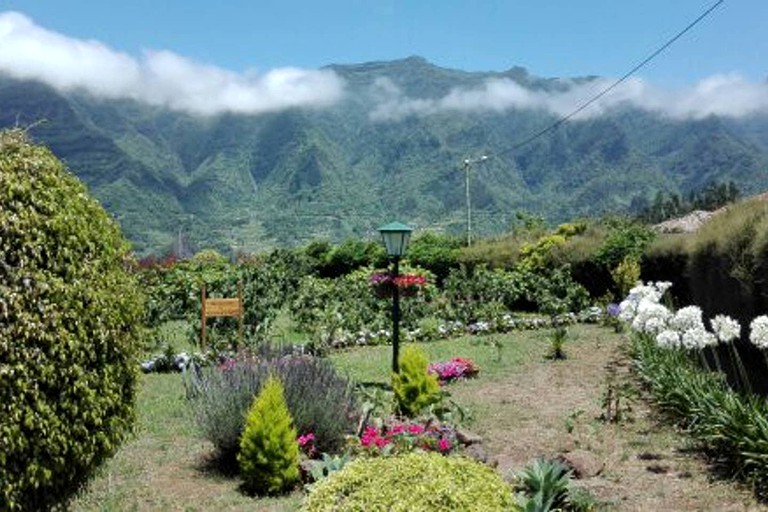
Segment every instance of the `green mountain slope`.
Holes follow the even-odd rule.
[[[199,247],[255,251],[277,245],[295,245],[317,237],[333,239],[374,234],[376,227],[396,218],[420,228],[460,232],[466,227],[463,159],[486,154],[491,158],[471,167],[471,194],[475,227],[480,235],[506,230],[517,211],[524,210],[554,220],[626,210],[652,198],[658,190],[684,194],[713,180],[734,182],[746,193],[762,190],[768,181],[768,119],[673,121],[635,109],[566,124],[527,145],[513,150],[514,145],[557,119],[551,114],[534,110],[483,111],[449,110],[388,118],[372,115],[372,97],[393,86],[406,97],[429,102],[457,90],[481,87],[488,79],[510,79],[534,91],[563,90],[569,83],[533,77],[520,67],[499,73],[474,73],[438,68],[419,57],[394,61],[328,67],[345,80],[347,91],[343,102],[325,109],[295,109],[258,116],[228,114],[203,118],[154,108],[130,101],[103,101],[78,92],[62,93],[42,84],[0,78],[0,126],[31,125],[31,136],[49,145],[91,189],[122,225],[139,253],[163,252],[181,236]]]

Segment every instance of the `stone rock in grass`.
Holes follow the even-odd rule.
[[[604,463],[598,459],[594,454],[585,450],[575,450],[560,455],[558,459],[570,469],[573,473],[574,478],[579,479],[590,478],[599,475],[604,468]]]
[[[462,453],[466,456],[470,458],[494,468],[498,466],[498,460],[495,458],[491,458],[481,444],[473,444],[468,446],[464,449]]]
[[[482,437],[469,431],[465,430],[457,429],[456,432],[456,438],[462,445],[467,446],[478,444],[482,443],[483,440]]]

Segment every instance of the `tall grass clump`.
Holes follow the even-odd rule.
[[[194,419],[204,436],[212,442],[224,459],[231,459],[238,450],[239,440],[244,428],[246,412],[269,375],[273,374],[281,380],[284,386],[285,398],[296,428],[300,434],[313,433],[316,440],[315,445],[318,450],[331,453],[339,451],[345,443],[345,436],[355,430],[359,412],[351,381],[345,377],[339,375],[328,360],[305,355],[282,354],[274,349],[261,349],[261,354],[242,354],[215,367],[195,368],[188,375],[185,382],[188,397]]]

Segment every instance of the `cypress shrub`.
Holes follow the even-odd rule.
[[[296,431],[284,397],[283,386],[278,378],[270,375],[248,412],[245,427],[240,443],[240,450],[237,457],[246,490],[258,494],[274,495],[288,490],[299,481],[299,450]]]
[[[438,402],[442,397],[441,391],[437,376],[427,372],[428,360],[423,350],[413,345],[407,345],[404,350],[399,362],[399,373],[392,374],[392,381],[394,394],[399,411],[406,416],[413,417],[429,406]]]
[[[137,352],[142,302],[136,282],[126,269],[128,246],[116,224],[80,183],[48,149],[31,144],[21,130],[0,132],[0,510],[43,510],[64,504],[103,460],[113,453],[130,430],[134,417]]]

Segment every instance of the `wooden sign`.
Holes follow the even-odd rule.
[[[204,309],[206,317],[237,317],[241,315],[242,305],[240,298],[212,298],[210,299],[206,299]]]
[[[202,282],[201,315],[201,347],[205,349],[206,333],[206,319],[210,317],[239,317],[239,326],[238,333],[239,341],[242,342],[243,334],[244,304],[243,300],[242,283],[238,283],[238,298],[207,298],[206,293],[206,285]]]

